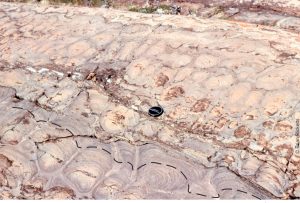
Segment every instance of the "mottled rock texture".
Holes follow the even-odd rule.
[[[246,10],[249,11],[256,11],[254,12],[250,12],[250,15],[254,15],[249,20],[256,21],[255,17],[256,18],[265,18],[265,21],[270,21],[277,20],[269,13],[280,13],[286,15],[296,16],[300,17],[300,2],[297,0],[133,0],[129,1],[125,0],[111,0],[110,3],[111,6],[119,8],[121,7],[125,9],[127,8],[131,8],[131,10],[140,10],[132,8],[141,8],[152,7],[150,8],[160,7],[162,11],[169,13],[173,13],[171,7],[175,8],[180,7],[180,15],[199,14],[208,17],[214,16],[217,17],[225,17],[227,18],[233,16],[235,17],[240,16],[245,20],[246,19],[243,14]],[[43,0],[44,3],[48,3],[52,0]],[[150,12],[153,10],[149,9],[145,11]],[[264,11],[262,13],[257,11]],[[139,11],[145,12],[141,10]]]
[[[294,32],[274,27],[214,19],[164,15],[148,15],[108,9],[61,7],[46,7],[35,5],[0,3],[0,191],[0,199],[202,199],[287,199],[300,197],[300,156],[297,144],[300,114],[299,96],[300,84],[300,35]],[[162,106],[166,112],[160,117],[154,118],[147,114],[148,109],[156,104]]]

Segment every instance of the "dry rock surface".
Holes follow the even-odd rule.
[[[300,107],[299,101],[300,79],[300,34],[275,27],[235,22],[217,19],[162,15],[149,15],[109,9],[42,6],[10,3],[0,3],[0,189],[0,199],[291,199],[300,197],[300,174],[299,131]],[[150,106],[161,105],[165,113],[159,117],[150,117],[147,112]]]

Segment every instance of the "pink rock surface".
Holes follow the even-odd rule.
[[[109,9],[40,6],[31,4],[0,3],[0,174],[0,198],[5,199],[207,199],[281,199],[298,198],[300,193],[298,130],[300,116],[299,93],[300,37],[296,32],[274,27],[215,19],[165,15],[149,15]],[[151,118],[147,112],[150,106],[161,105],[165,112],[161,117]]]

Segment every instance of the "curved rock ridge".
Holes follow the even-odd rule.
[[[161,15],[147,15],[107,9],[64,7],[47,7],[23,4],[0,3],[0,178],[0,199],[32,199],[214,199],[288,199],[300,197],[299,155],[299,122],[300,116],[299,95],[300,39],[298,34],[277,28],[223,20]],[[148,109],[156,104],[164,108],[164,114],[156,119],[148,115]]]
[[[39,199],[46,198],[48,193],[55,188],[62,188],[61,192],[52,194],[50,198],[74,198],[107,199],[113,198],[148,199],[203,199],[264,199],[272,197],[267,193],[263,193],[252,184],[246,182],[224,167],[208,168],[200,164],[189,163],[185,158],[175,153],[168,154],[168,150],[147,142],[139,146],[134,146],[122,141],[116,141],[109,144],[105,144],[93,138],[86,138],[82,137],[72,138],[67,137],[40,143],[35,143],[31,141],[25,141],[13,146],[6,146],[1,148],[2,159],[9,163],[3,169],[2,174],[6,178],[1,193],[2,197],[11,188],[19,191],[18,198],[30,198]],[[16,171],[15,168],[26,163],[30,163]],[[17,155],[20,150],[24,154]],[[16,179],[22,182],[16,183]]]

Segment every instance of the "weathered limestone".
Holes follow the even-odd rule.
[[[279,28],[213,19],[160,15],[146,15],[115,10],[67,7],[44,7],[35,5],[0,3],[0,122],[0,197],[4,199],[20,198],[35,199],[59,198],[132,199],[151,198],[176,199],[233,199],[300,198],[299,154],[297,143],[297,120],[299,116],[299,91],[300,39],[298,34]],[[161,105],[165,111],[161,117],[153,118],[146,113],[154,105]]]

